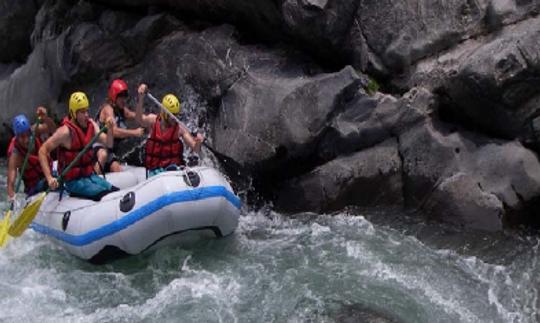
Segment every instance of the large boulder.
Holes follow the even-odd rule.
[[[390,0],[382,1],[360,1],[355,20],[358,25],[351,30],[351,41],[360,44],[365,43],[365,46],[356,46],[354,56],[358,57],[375,58],[365,62],[366,66],[370,72],[384,74],[405,72],[411,64],[424,57],[433,55],[444,49],[455,45],[463,40],[481,32],[484,10],[483,5],[479,2],[455,0],[445,1],[432,1],[428,0],[395,2]]]
[[[5,63],[13,61],[23,62],[31,51],[30,40],[30,36],[34,26],[34,17],[38,11],[38,7],[35,1],[31,0],[0,0],[0,48],[3,48],[0,52],[0,63]]]
[[[21,66],[5,79],[0,81],[0,106],[5,107],[0,121],[7,122],[16,114],[23,112],[31,114],[37,105],[43,105],[54,108],[52,112],[63,115],[66,109],[57,106],[58,101],[66,101],[70,91],[88,89],[83,84],[91,82],[107,73],[126,66],[130,61],[125,49],[117,42],[107,36],[96,24],[82,23],[66,30],[57,38],[38,43],[36,47],[25,64]]]
[[[131,69],[126,70],[122,75],[129,83],[145,82],[150,86],[150,90],[159,95],[169,92],[177,94],[183,103],[188,100],[187,95],[189,88],[205,101],[219,102],[231,85],[241,76],[243,69],[250,66],[241,59],[249,56],[254,57],[261,51],[251,51],[246,47],[240,46],[235,37],[235,29],[227,25],[213,27],[200,31],[194,31],[183,25],[177,29],[161,39],[145,53],[143,60],[137,65]],[[138,27],[129,33],[131,38],[136,41],[132,34],[139,29]]]
[[[537,53],[539,49],[538,40],[540,36],[540,17],[533,17],[505,27],[496,34],[477,37],[467,40],[437,56],[423,59],[413,66],[408,74],[402,78],[395,79],[395,83],[404,88],[415,86],[419,84],[432,90],[441,98],[440,112],[445,120],[462,125],[472,130],[500,138],[512,139],[516,138],[526,145],[540,151],[540,121],[539,114],[540,90],[540,61]]]
[[[318,151],[320,157],[325,160],[329,160],[341,155],[350,153],[374,146],[392,137],[396,137],[418,123],[426,119],[432,112],[436,104],[435,95],[423,88],[414,88],[398,99],[393,96],[379,93],[369,95],[363,91],[358,92],[353,99],[349,101],[343,111],[333,119],[319,144]]]
[[[345,54],[346,43],[349,30],[353,24],[355,17],[355,13],[360,2],[355,0],[284,0],[281,6],[281,13],[288,33],[303,43],[306,48],[309,48],[309,52],[321,57],[323,62],[343,63],[346,59]]]
[[[456,219],[462,223],[466,223],[470,226],[490,230],[500,229],[504,223],[536,222],[533,210],[540,196],[540,164],[536,156],[517,142],[497,141],[463,131],[457,131],[450,126],[435,120],[426,120],[424,123],[417,125],[400,136],[400,153],[403,159],[404,185],[404,197],[406,206],[425,210],[431,215],[452,221]]]
[[[540,7],[540,2],[536,0],[530,1],[508,0],[490,0],[486,9],[486,22],[489,28],[493,30],[496,30],[506,25],[509,25],[537,14]]]
[[[497,231],[502,229],[503,225],[504,206],[501,200],[499,200],[495,194],[484,191],[477,178],[472,177],[468,174],[463,172],[458,172],[453,175],[445,178],[441,180],[427,200],[423,208],[426,214],[432,218],[441,219],[452,223],[470,228],[482,229],[488,231]]]
[[[319,167],[304,175],[286,182],[279,191],[276,206],[285,212],[297,212],[304,211],[325,212],[339,210],[347,206],[403,206],[401,161],[399,155],[397,142],[394,137],[374,147],[350,155],[337,158]]]
[[[259,172],[275,169],[289,162],[308,157],[314,153],[318,139],[322,136],[330,120],[342,108],[342,104],[356,92],[361,84],[361,79],[352,68],[347,67],[339,72],[309,76],[304,74],[296,75],[282,75],[252,68],[230,88],[223,100],[214,125],[214,148],[246,167],[252,168]]]
[[[46,0],[40,7],[35,17],[35,25],[31,33],[31,39],[32,47],[37,46],[40,42],[55,39],[68,28],[73,25],[85,22],[96,22],[102,12],[105,8],[97,4],[85,1],[81,1],[74,5],[72,1],[66,0]]]
[[[528,101],[540,95],[540,58],[538,54],[540,50],[540,16],[506,28],[502,32],[500,36],[478,47],[466,57],[462,57],[461,61],[454,71],[438,90],[448,98],[447,111],[462,123],[478,127],[488,133],[507,138],[524,137],[528,135],[533,117],[537,116],[540,110],[538,106],[532,107],[526,105]]]
[[[284,182],[277,194],[276,206],[285,212],[310,211],[321,212],[338,210],[346,206],[403,205],[407,208],[419,210],[432,217],[480,229],[493,231],[500,230],[505,223],[538,223],[533,211],[540,200],[540,163],[534,154],[522,146],[519,142],[494,140],[480,135],[468,132],[454,125],[440,121],[432,108],[437,105],[432,93],[423,88],[416,88],[398,99],[383,95],[368,96],[360,92],[348,104],[345,110],[335,116],[325,137],[320,141],[319,152],[328,162],[313,168]]]
[[[1,122],[8,124],[13,116],[20,113],[26,113],[33,120],[33,114],[37,105],[44,105],[47,107],[55,106],[62,90],[64,83],[69,79],[62,65],[63,54],[57,50],[64,48],[65,40],[65,35],[53,40],[41,43],[37,46],[29,57],[26,63],[18,68],[6,78],[0,81],[0,105],[2,108]],[[6,128],[2,128],[1,136],[4,142],[8,140],[11,135]]]

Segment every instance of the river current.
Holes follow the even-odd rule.
[[[407,214],[396,213],[390,210],[352,210],[336,214],[300,214],[286,217],[267,206],[256,210],[244,205],[238,229],[233,235],[220,239],[195,241],[182,246],[168,247],[100,266],[91,265],[70,255],[52,242],[29,230],[20,238],[11,240],[5,249],[0,250],[0,322],[357,322],[362,321],[375,322],[537,322],[539,301],[538,238],[512,233],[488,234],[477,232],[463,232],[457,228],[435,223],[427,223]],[[5,202],[5,160],[1,160],[0,199]]]

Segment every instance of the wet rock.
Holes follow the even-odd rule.
[[[256,56],[257,51],[249,52],[247,48],[240,46],[234,37],[235,29],[225,25],[206,29],[202,31],[194,31],[182,26],[156,43],[146,54],[142,62],[122,75],[128,80],[134,80],[128,83],[136,84],[142,81],[146,82],[155,95],[165,91],[175,93],[182,96],[187,84],[201,97],[205,100],[218,102],[228,89],[239,77],[244,66],[232,59],[236,57]],[[163,16],[159,19],[165,23],[169,18]],[[130,34],[135,33],[135,29]]]
[[[44,105],[47,107],[55,106],[62,90],[62,86],[68,78],[58,59],[63,55],[57,51],[65,45],[65,35],[54,40],[41,43],[35,48],[25,64],[21,66],[13,73],[8,77],[0,81],[0,105],[2,108],[2,116],[0,116],[1,123],[10,123],[11,118],[17,114],[25,112],[32,121],[33,121],[35,109],[37,105]],[[6,129],[2,129],[1,136],[7,140],[11,135]]]
[[[401,321],[377,309],[372,309],[360,304],[352,304],[343,306],[340,310],[335,316],[335,321],[341,323],[352,323],[356,322],[369,323],[397,323]]]
[[[346,206],[403,205],[408,208],[417,209],[434,218],[492,232],[502,229],[504,223],[534,222],[536,217],[530,212],[538,202],[540,195],[540,163],[534,154],[516,142],[498,141],[467,132],[452,125],[442,122],[432,115],[433,95],[425,89],[415,89],[400,99],[379,95],[372,97],[360,94],[350,101],[347,109],[334,118],[331,128],[320,147],[328,162],[286,182],[279,192],[276,205],[287,212],[310,211],[321,212],[338,210]],[[389,153],[382,147],[387,147],[389,142],[397,142],[395,151]]]
[[[483,16],[483,6],[476,2],[464,2],[458,0],[435,2],[427,0],[419,1],[404,1],[397,3],[393,1],[386,0],[384,1],[361,1],[355,18],[359,28],[351,30],[353,39],[363,38],[367,46],[363,48],[374,54],[390,72],[398,73],[405,72],[411,64],[424,57],[432,55],[465,39],[480,32]],[[367,56],[367,52],[357,52],[354,56]],[[370,64],[375,67],[379,65],[377,61]],[[382,74],[385,70],[375,71]]]
[[[453,222],[457,219],[473,227],[488,230],[498,230],[505,223],[537,222],[536,216],[530,212],[538,202],[540,194],[540,164],[536,156],[517,142],[495,141],[465,132],[454,131],[446,125],[435,122],[427,122],[412,129],[400,137],[400,151],[403,161],[405,202],[408,207],[423,209],[433,216]]]
[[[406,87],[420,84],[435,92],[439,96],[441,104],[438,108],[444,120],[459,124],[473,131],[500,138],[511,139],[518,139],[527,146],[538,150],[540,141],[535,128],[534,119],[540,114],[539,105],[540,100],[538,79],[538,45],[540,17],[527,19],[505,27],[496,36],[484,36],[468,40],[436,57],[423,60],[410,72],[410,77],[401,85]]]
[[[129,53],[134,56],[136,61],[141,60],[147,52],[149,48],[152,44],[157,42],[164,36],[180,28],[181,24],[176,18],[166,14],[157,14],[155,15],[147,16],[140,20],[133,28],[129,29],[122,34],[122,39],[126,44],[129,49]]]
[[[2,0],[0,3],[0,48],[3,48],[0,52],[0,63],[7,63],[13,61],[23,62],[31,52],[30,39],[30,35],[33,29],[34,23],[34,16],[36,15],[38,8],[35,1],[27,0]]]
[[[74,28],[67,30],[68,34],[66,39],[67,53],[64,67],[71,80],[78,83],[88,82],[119,69],[125,67],[129,66],[132,62],[125,48],[114,38],[105,33],[98,25],[89,23],[81,23]]]
[[[503,203],[492,193],[484,191],[477,179],[468,174],[458,172],[452,176],[445,178],[441,182],[436,188],[423,208],[431,217],[458,224],[469,228],[478,229],[489,231],[497,231],[502,229],[502,218],[505,212]]]
[[[392,96],[378,93],[372,97],[363,91],[358,92],[341,113],[334,118],[328,130],[319,145],[319,154],[323,160],[329,160],[341,154],[348,154],[366,148],[374,146],[391,137],[396,137],[413,126],[429,117],[435,105],[435,96],[424,88],[414,88],[399,99]]]
[[[362,206],[393,205],[402,206],[403,202],[401,173],[402,169],[398,151],[397,140],[389,139],[381,144],[354,154],[337,158],[315,169],[309,173],[285,183],[283,189],[279,190],[279,196],[277,200],[277,207],[287,212],[295,212],[306,211],[323,212],[339,210],[347,206],[357,205]]]
[[[47,0],[41,6],[35,18],[35,26],[32,32],[31,37],[32,47],[38,46],[38,43],[57,38],[61,34],[69,27],[80,23],[96,21],[99,17],[104,8],[98,4],[85,1],[81,1],[74,5],[70,0]]]
[[[152,6],[164,8],[168,11],[176,11],[184,13],[191,18],[195,18],[233,24],[239,26],[244,26],[248,31],[270,39],[277,39],[279,35],[283,34],[283,19],[280,13],[280,2],[264,0],[244,1],[212,0],[197,1],[157,0],[114,0],[107,3],[115,6],[135,8],[142,8]]]
[[[47,30],[40,34],[34,33],[37,42],[33,51],[24,64],[0,81],[0,103],[4,112],[0,118],[1,123],[7,123],[16,114],[24,112],[33,120],[33,114],[37,105],[45,105],[52,114],[63,116],[67,107],[65,103],[70,92],[76,90],[89,91],[89,85],[81,86],[102,78],[106,74],[117,69],[124,67],[131,62],[124,47],[116,40],[104,31],[95,23],[83,22],[70,26],[66,25],[81,15],[87,15],[89,20],[92,6],[86,7],[85,3],[80,3],[84,8],[69,7],[46,2],[42,8],[43,17],[39,25]],[[62,16],[67,20],[57,21],[57,16]],[[90,97],[91,103],[96,104],[94,97]],[[72,13],[74,17],[64,17]]]
[[[344,61],[338,57],[345,53],[344,48],[348,32],[352,25],[358,5],[359,1],[351,0],[285,0],[281,6],[282,13],[284,22],[288,32],[303,43],[313,52],[325,60]]]
[[[511,24],[528,17],[533,16],[538,14],[540,9],[540,2],[536,1],[527,1],[505,0],[494,0],[490,1],[486,10],[486,21],[491,29],[498,29],[505,25]]]
[[[533,99],[539,95],[540,80],[539,76],[540,60],[538,54],[540,47],[538,40],[540,36],[540,16],[504,29],[503,33],[498,37],[483,45],[478,47],[468,55],[462,58],[452,75],[444,82],[439,91],[444,93],[448,97],[447,112],[452,114],[453,118],[472,127],[477,127],[488,133],[505,138],[522,138],[529,135],[531,118],[538,114],[539,108],[535,107],[524,109],[528,101]]]
[[[252,167],[260,171],[273,169],[292,159],[307,156],[313,153],[315,147],[314,143],[322,136],[328,122],[341,108],[341,102],[345,101],[357,91],[361,83],[361,79],[352,68],[348,67],[336,73],[320,74],[312,77],[302,74],[281,76],[276,73],[270,74],[263,69],[252,68],[230,88],[223,100],[214,127],[215,141],[213,147],[245,166]]]

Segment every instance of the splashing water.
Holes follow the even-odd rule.
[[[511,246],[514,253],[501,253],[498,263],[488,263],[481,253],[473,255],[439,247],[387,226],[369,221],[361,214],[342,213],[337,215],[301,214],[293,218],[284,216],[267,207],[257,211],[245,210],[236,234],[220,239],[191,242],[187,245],[165,248],[102,266],[95,266],[74,258],[53,243],[30,231],[11,241],[7,248],[0,251],[0,322],[180,322],[332,322],[355,318],[360,314],[374,315],[384,322],[536,322],[538,318],[538,243],[534,241]],[[5,188],[5,161],[0,179]]]

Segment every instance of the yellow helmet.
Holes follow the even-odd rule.
[[[181,109],[179,100],[178,99],[175,95],[171,94],[168,94],[163,97],[162,102],[163,106],[165,106],[169,112],[173,113],[171,114],[176,114],[180,113],[180,109]]]
[[[89,102],[87,97],[85,93],[81,92],[75,92],[71,94],[69,101],[69,112],[72,118],[74,118],[76,114],[77,111],[83,109],[87,109],[89,106]]]

